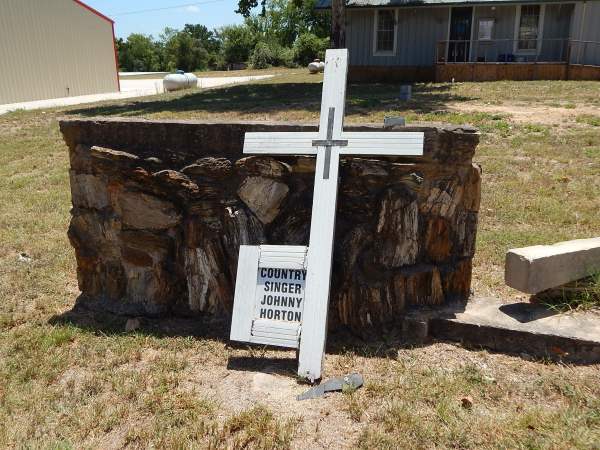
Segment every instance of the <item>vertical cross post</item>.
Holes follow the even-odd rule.
[[[347,49],[340,50],[329,50],[325,68],[320,120],[319,135],[320,139],[313,141],[313,145],[318,146],[309,245],[307,260],[306,298],[300,343],[298,375],[313,381],[321,377],[326,339],[327,317],[331,276],[338,183],[339,151],[335,151],[335,141],[342,141],[347,69]]]

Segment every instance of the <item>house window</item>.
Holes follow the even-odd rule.
[[[493,31],[495,20],[493,19],[479,19],[478,36],[478,40],[492,40]]]
[[[540,37],[540,29],[541,5],[521,5],[520,10],[520,16],[518,24],[518,33],[517,50],[528,52],[528,51],[535,52],[538,46],[538,40]]]
[[[395,53],[396,18],[395,10],[376,10],[375,37],[374,53],[379,54],[385,54],[389,55]]]

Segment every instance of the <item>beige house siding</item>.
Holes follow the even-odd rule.
[[[72,0],[0,0],[0,104],[118,91],[118,81],[115,60],[112,23]]]

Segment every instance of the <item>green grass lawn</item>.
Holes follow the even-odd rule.
[[[369,343],[333,335],[326,364],[328,377],[359,370],[368,380],[363,390],[309,403],[296,403],[290,395],[267,394],[253,372],[228,370],[228,360],[271,357],[280,393],[295,389],[293,352],[230,347],[220,331],[210,336],[185,323],[193,332],[173,332],[184,326],[179,321],[160,325],[148,319],[142,332],[125,333],[122,319],[90,327],[63,323],[55,318],[71,308],[78,293],[73,252],[66,237],[70,204],[67,150],[58,131],[58,117],[118,116],[184,119],[318,121],[321,77],[288,70],[271,80],[219,89],[167,94],[154,97],[0,116],[0,391],[0,448],[228,448],[349,447],[372,448],[422,447],[500,448],[589,448],[600,443],[600,367],[555,364],[439,343],[420,348],[403,348],[392,338]],[[382,122],[385,115],[403,115],[410,121],[469,123],[481,128],[482,138],[475,160],[483,166],[482,202],[474,274],[474,293],[515,299],[519,294],[503,286],[503,259],[507,248],[600,235],[600,84],[592,82],[537,82],[416,84],[412,101],[403,104],[394,99],[398,85],[349,85],[346,122]],[[465,396],[473,400],[470,407],[461,406]],[[32,258],[30,263],[19,260],[21,252]]]

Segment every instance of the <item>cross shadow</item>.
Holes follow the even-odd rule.
[[[290,378],[297,378],[297,358],[273,357],[263,357],[259,356],[233,356],[229,358],[226,366],[228,370],[241,371],[257,372],[280,375]]]

